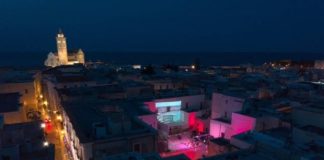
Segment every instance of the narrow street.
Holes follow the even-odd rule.
[[[51,111],[48,107],[48,102],[42,98],[39,102],[38,105],[38,109],[42,116],[41,118],[43,122],[45,125],[44,129],[44,133],[46,136],[46,140],[50,143],[55,145],[55,160],[69,160],[69,159],[65,151],[65,147],[64,145],[63,138],[64,134],[60,126],[60,121],[63,119],[59,118],[59,120],[56,115],[52,112],[49,111]]]

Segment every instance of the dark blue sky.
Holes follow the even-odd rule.
[[[9,52],[20,52],[29,51],[42,52],[55,51],[55,35],[61,26],[68,39],[69,48],[82,48],[86,51],[132,52],[184,52],[188,51],[195,52],[275,52],[324,52],[324,0],[318,0],[90,0],[0,0],[0,53]]]

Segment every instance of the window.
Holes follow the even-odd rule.
[[[133,147],[133,151],[136,152],[140,152],[141,151],[141,147],[140,144],[134,144]]]

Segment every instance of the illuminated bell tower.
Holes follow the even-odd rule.
[[[57,35],[56,39],[57,43],[57,50],[59,62],[62,65],[67,65],[68,63],[68,59],[67,46],[66,39],[62,31],[60,30],[58,34]]]

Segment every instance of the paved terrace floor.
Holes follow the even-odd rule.
[[[170,136],[168,140],[168,147],[170,151],[171,152],[166,152],[160,153],[161,157],[168,157],[177,155],[181,154],[185,154],[189,159],[195,160],[204,157],[214,156],[215,155],[223,153],[221,152],[210,145],[206,144],[205,144],[201,141],[196,141],[192,138],[191,137],[191,133],[189,132],[184,132],[184,133],[177,135]]]

